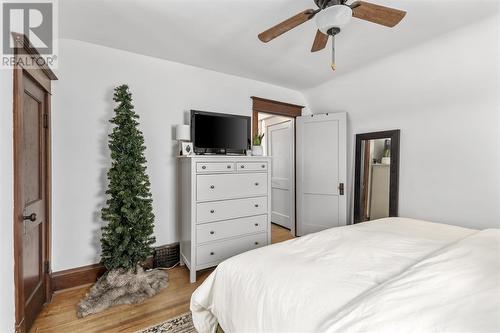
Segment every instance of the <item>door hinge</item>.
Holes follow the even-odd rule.
[[[339,193],[340,195],[344,195],[344,183],[339,183],[338,190],[339,188]]]
[[[48,261],[46,261],[44,265],[44,272],[45,274],[49,274],[50,272],[50,262]]]
[[[43,126],[44,128],[48,128],[49,121],[48,120],[48,113],[44,113],[43,116]]]

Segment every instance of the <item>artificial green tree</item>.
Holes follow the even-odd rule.
[[[144,154],[145,148],[143,134],[138,128],[138,121],[139,117],[135,112],[132,103],[132,96],[126,84],[115,88],[114,99],[118,104],[114,110],[116,115],[109,121],[115,125],[109,137],[109,145],[112,163],[107,175],[109,183],[106,193],[109,197],[102,211],[102,219],[108,224],[102,228],[101,246],[102,250],[101,261],[109,271],[120,268],[127,269],[136,268],[138,264],[146,260],[152,253],[155,240],[153,236],[154,222],[154,215],[152,211],[152,198],[149,179],[146,173],[146,160]]]

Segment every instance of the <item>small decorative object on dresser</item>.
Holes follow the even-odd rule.
[[[193,146],[192,142],[182,142],[181,141],[180,146],[181,144],[180,155],[187,156],[192,155],[193,153]]]
[[[271,168],[271,159],[267,157],[225,156],[191,156],[179,158],[180,169],[179,186],[181,205],[181,238],[180,242],[181,264],[186,264],[190,270],[190,282],[196,282],[196,271],[215,266],[227,258],[246,251],[270,244],[271,240],[271,178],[269,172]]]
[[[190,126],[188,125],[177,125],[176,128],[176,138],[179,142],[179,155],[188,156],[192,154],[193,153],[193,149],[192,142],[188,142],[190,141]]]
[[[253,138],[252,155],[255,156],[263,156],[263,153],[262,140],[264,136],[264,133],[260,134],[255,134],[255,136]]]

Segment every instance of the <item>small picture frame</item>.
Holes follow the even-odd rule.
[[[180,155],[185,156],[189,156],[193,154],[193,146],[192,142],[181,142],[181,144]]]

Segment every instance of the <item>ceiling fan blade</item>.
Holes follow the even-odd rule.
[[[312,9],[307,9],[300,13],[295,15],[284,21],[263,32],[258,35],[258,37],[261,41],[266,43],[286,32],[307,21],[315,15],[316,11]]]
[[[323,33],[319,30],[317,30],[316,34],[311,50],[311,52],[316,52],[325,48],[327,44],[329,36]]]
[[[363,1],[356,1],[350,5],[353,11],[353,17],[382,25],[389,27],[393,27],[399,23],[403,18],[406,14],[406,12],[400,10],[382,6],[370,3]]]

